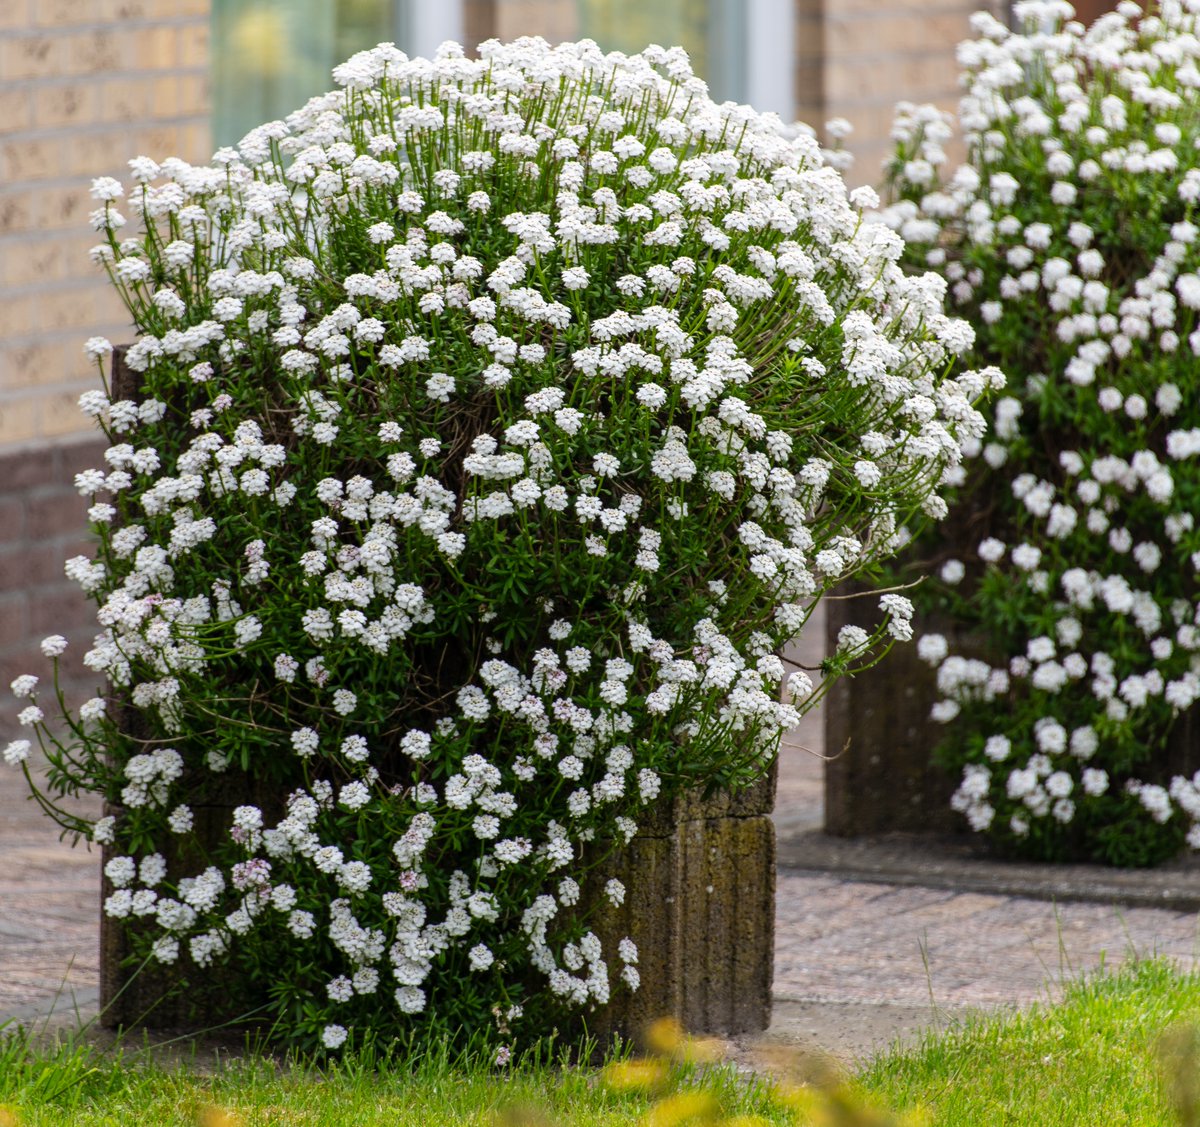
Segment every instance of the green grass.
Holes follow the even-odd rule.
[[[601,1081],[601,1069],[564,1067],[527,1062],[503,1071],[436,1050],[419,1061],[385,1066],[367,1056],[328,1065],[277,1062],[259,1053],[238,1054],[219,1061],[185,1059],[165,1063],[162,1053],[151,1050],[105,1052],[70,1039],[54,1047],[13,1037],[0,1045],[0,1126],[151,1127],[257,1127],[261,1125],[436,1127],[453,1124],[478,1124],[490,1127],[542,1127],[638,1124],[653,1101],[647,1093],[613,1091]],[[706,1075],[702,1087],[726,1115],[765,1113],[769,1121],[782,1123],[763,1086],[723,1066]]]
[[[859,1076],[864,1087],[891,1107],[905,1108],[920,1104],[932,1112],[939,1127],[981,1127],[997,1123],[1008,1127],[1114,1125],[1162,1125],[1182,1122],[1171,1105],[1163,1074],[1183,1079],[1200,1080],[1195,1043],[1179,1027],[1200,1022],[1200,975],[1180,973],[1163,961],[1132,962],[1116,973],[1091,976],[1067,986],[1061,1001],[1020,1013],[968,1021],[959,1029],[927,1036],[916,1049],[884,1055]],[[1160,1063],[1162,1034],[1174,1028],[1174,1058]],[[1187,1118],[1187,1125],[1200,1124],[1200,1118]]]
[[[505,1073],[434,1050],[418,1062],[386,1067],[368,1057],[332,1065],[280,1064],[260,1054],[170,1061],[159,1051],[102,1048],[76,1037],[48,1043],[11,1036],[0,1041],[0,1127],[49,1125],[139,1127],[293,1124],[440,1127],[451,1124],[510,1125],[614,1125],[642,1123],[653,1102],[647,1093],[611,1091],[597,1069],[526,1063]],[[928,1035],[916,1048],[885,1053],[856,1077],[855,1087],[877,1105],[906,1111],[923,1106],[939,1127],[1141,1125],[1179,1124],[1200,1127],[1200,1115],[1179,1115],[1172,1109],[1171,1077],[1193,1087],[1183,1098],[1200,1101],[1200,976],[1154,960],[1132,963],[1115,973],[1089,977],[1066,987],[1061,1001],[1018,1013],[974,1019],[948,1031]],[[721,1117],[659,1120],[691,1124],[726,1122],[727,1116],[761,1116],[741,1123],[793,1123],[766,1083],[722,1067],[708,1072],[702,1081]],[[827,1124],[886,1123],[886,1119],[831,1118]],[[1174,1028],[1168,1047],[1164,1083],[1163,1034]],[[229,1119],[209,1111],[215,1107],[232,1113]]]

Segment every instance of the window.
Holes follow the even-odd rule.
[[[651,43],[682,46],[689,52],[695,72],[705,78],[715,101],[731,100],[750,103],[760,110],[774,110],[790,122],[795,112],[792,38],[795,0],[576,0],[580,36],[593,38],[604,48],[633,52]]]
[[[356,52],[385,41],[395,42],[412,54],[431,54],[442,40],[462,38],[461,0],[212,0],[214,139],[218,145],[233,144],[258,124],[285,116],[333,85],[330,74],[334,66]]]
[[[283,117],[331,86],[331,68],[354,53],[384,41],[394,41],[411,54],[431,54],[446,38],[463,42],[468,28],[477,39],[498,33],[509,39],[523,34],[593,38],[605,49],[635,52],[650,43],[685,46],[697,72],[708,81],[714,99],[748,102],[791,120],[794,113],[792,37],[794,0],[530,0],[515,6],[500,0],[212,0],[214,139],[218,145],[234,144],[257,124]]]
[[[593,39],[606,49],[634,53],[651,43],[667,46],[680,45],[688,51],[695,71],[706,79],[715,100],[745,100],[745,31],[742,0],[660,0],[654,3],[643,0],[577,0],[580,36]]]
[[[213,79],[214,133],[217,144],[233,144],[257,124],[283,116],[330,87],[331,67],[357,50],[394,37],[394,4],[390,0],[213,0]]]

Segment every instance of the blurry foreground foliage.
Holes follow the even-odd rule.
[[[766,1106],[761,1114],[748,1114],[740,1108],[735,1093],[703,1084],[705,1068],[718,1064],[726,1053],[721,1042],[690,1037],[670,1018],[655,1023],[647,1032],[647,1056],[612,1062],[602,1071],[602,1083],[614,1092],[641,1094],[653,1101],[641,1121],[647,1127],[682,1127],[693,1124],[727,1127],[761,1127],[777,1123],[813,1124],[822,1127],[923,1127],[930,1120],[921,1112],[898,1117],[876,1108],[848,1079],[831,1059],[782,1045],[762,1046],[755,1054],[756,1069],[752,1083]]]

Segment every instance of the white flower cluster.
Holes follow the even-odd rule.
[[[940,636],[922,639],[921,654],[938,669],[935,719],[955,724],[951,757],[964,773],[953,803],[978,831],[989,830],[1042,857],[1082,854],[1124,864],[1147,863],[1200,840],[1192,782],[1164,777],[1163,755],[1172,721],[1200,701],[1200,533],[1195,520],[1196,456],[1200,451],[1200,415],[1194,390],[1200,346],[1200,231],[1193,219],[1200,188],[1195,166],[1200,139],[1200,15],[1194,2],[1167,0],[1149,10],[1126,0],[1086,29],[1062,0],[1024,2],[1013,9],[1025,30],[1011,30],[986,14],[974,17],[975,38],[959,48],[966,89],[959,115],[970,159],[946,179],[940,175],[952,119],[931,107],[901,106],[893,178],[904,197],[885,214],[923,264],[944,268],[955,301],[975,320],[978,357],[1004,366],[1013,392],[995,403],[990,440],[969,450],[983,459],[964,502],[990,512],[940,573],[957,616],[1006,651],[992,664],[951,655]],[[1163,830],[1138,835],[1119,827],[1149,819]]]
[[[938,490],[985,428],[974,402],[1002,380],[994,369],[947,376],[971,332],[942,312],[942,281],[902,271],[900,238],[863,218],[810,136],[791,137],[774,117],[711,102],[679,49],[606,56],[592,44],[486,43],[475,61],[450,44],[428,61],[383,45],[337,68],[338,89],[216,154],[212,168],[137,159],[128,198],[144,233],[123,237],[122,184],[97,181],[98,258],[128,302],[140,334],[125,356],[141,398],[89,393],[81,405],[112,437],[107,470],[81,474],[102,546],[67,569],[98,600],[101,631],[86,663],[109,678],[116,704],[74,729],[104,768],[79,780],[122,806],[100,831],[115,851],[153,835],[169,860],[167,876],[112,867],[113,915],[155,915],[154,956],[275,966],[274,1002],[311,1016],[288,1036],[334,1049],[366,1030],[401,1031],[422,1020],[504,1034],[549,1029],[556,1007],[601,1005],[610,997],[610,967],[580,891],[610,842],[629,842],[641,807],[714,776],[738,786],[758,776],[814,694],[803,674],[784,686],[778,648],[799,631],[823,590],[904,543],[910,517],[945,513]],[[192,808],[222,771],[280,798],[238,808],[205,873],[186,873],[169,843],[194,831]],[[834,675],[911,636],[911,603],[886,594],[879,626],[836,658]],[[618,943],[624,985],[637,988],[636,945]],[[622,904],[625,887],[610,879],[589,911]]]

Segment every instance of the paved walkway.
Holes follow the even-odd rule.
[[[1133,952],[1167,954],[1191,966],[1197,942],[1197,915],[1151,908],[1118,909],[1101,903],[1053,904],[1044,900],[888,884],[784,868],[779,873],[775,979],[777,1036],[817,1045],[846,1056],[862,1055],[969,1008],[1020,1005],[1054,996],[1064,978],[1103,964],[1114,965]],[[32,803],[24,801],[21,777],[0,765],[0,1019],[28,1019],[46,1011],[60,993],[59,1011],[74,997],[83,1012],[94,1012],[97,980],[97,854],[63,845]],[[782,753],[777,822],[783,836],[820,825],[822,742],[818,718],[810,717],[790,738]],[[816,664],[803,647],[790,656],[804,664]]]
[[[95,1007],[98,975],[99,852],[58,841],[57,829],[25,795],[26,787],[22,775],[0,762],[0,1025],[8,1018],[25,1018],[47,1007],[61,994],[60,1004],[68,1004],[73,992],[82,1007]]]

